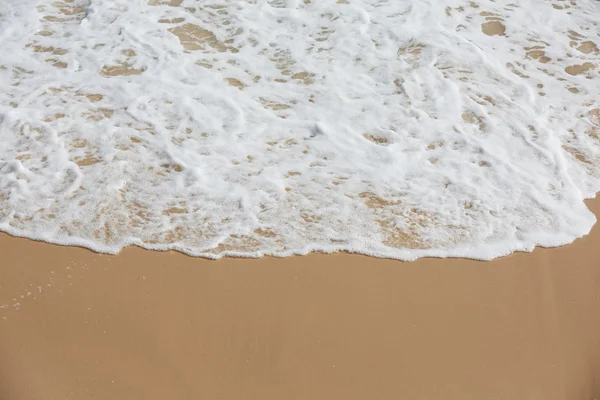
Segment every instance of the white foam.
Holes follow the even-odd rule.
[[[312,1],[95,0],[64,3],[48,0],[5,0],[0,3],[0,209],[0,230],[54,243],[86,246],[99,252],[114,253],[131,244],[159,250],[173,249],[204,257],[306,254],[311,251],[347,251],[408,260],[426,256],[488,259],[541,246],[564,245],[589,232],[596,219],[582,201],[600,189],[599,33],[600,3],[591,0],[518,2],[482,0],[328,0]]]

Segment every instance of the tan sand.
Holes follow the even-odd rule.
[[[0,400],[65,399],[329,399],[509,399],[600,399],[600,228],[596,227],[592,234],[565,247],[514,255],[488,263],[465,260],[421,260],[412,264],[352,255],[317,255],[280,259],[206,261],[174,253],[159,253],[130,248],[118,256],[102,256],[83,249],[62,247],[1,235],[0,302],[8,307],[0,310]],[[600,200],[588,203],[600,215]]]

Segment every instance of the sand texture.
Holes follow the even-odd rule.
[[[530,254],[517,254],[489,262],[454,259],[424,259],[409,263],[351,255],[313,255],[280,259],[226,259],[215,261],[130,248],[115,256],[99,255],[84,249],[57,246],[1,235],[0,305],[7,304],[0,312],[0,400],[58,399],[346,399],[592,399],[600,397],[600,245],[600,230],[596,225],[591,234],[566,247],[536,250]],[[600,200],[587,202],[596,215],[600,212]]]

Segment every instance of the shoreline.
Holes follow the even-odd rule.
[[[88,245],[79,243],[88,242],[84,239],[76,238],[72,244],[61,241],[54,242],[37,237],[33,238],[25,235],[21,236],[7,231],[0,230],[0,237],[5,236],[17,239],[23,239],[55,246],[88,250],[93,253],[108,256],[118,256],[127,249],[134,248],[144,251],[163,253],[176,253],[190,258],[214,261],[233,259],[283,259],[293,257],[302,257],[310,255],[343,255],[362,256],[405,263],[411,263],[423,259],[427,260],[436,259],[442,260],[447,259],[459,259],[483,262],[491,262],[516,254],[527,254],[539,249],[550,249],[567,246],[588,235],[598,222],[598,213],[590,209],[589,204],[599,201],[598,192],[595,197],[583,200],[587,208],[597,218],[588,233],[574,239],[568,243],[555,245],[527,244],[528,249],[502,250],[500,255],[493,258],[463,256],[463,252],[468,252],[472,246],[464,245],[450,249],[440,248],[430,248],[426,249],[410,248],[409,252],[425,252],[426,254],[408,258],[388,256],[380,252],[353,251],[331,247],[327,249],[315,249],[318,245],[313,244],[305,246],[304,250],[291,250],[285,253],[264,253],[253,255],[256,253],[241,253],[234,251],[225,251],[218,253],[196,253],[179,249],[145,247],[139,244],[131,243],[125,245],[117,252],[96,250],[93,241]],[[474,247],[487,248],[498,247],[497,243]],[[440,255],[448,251],[451,255]]]
[[[567,246],[535,249],[532,253],[516,253],[487,262],[455,258],[428,258],[407,262],[350,254],[311,255],[277,258],[207,260],[172,252],[156,252],[129,246],[116,256],[99,254],[83,248],[60,246],[0,234],[0,307],[0,350],[0,398],[10,400],[35,398],[76,399],[87,397],[106,399],[223,398],[300,399],[337,398],[486,399],[517,398],[545,400],[600,397],[600,319],[596,313],[600,306],[600,229],[596,223],[590,234]],[[596,215],[600,215],[600,198],[585,202]]]

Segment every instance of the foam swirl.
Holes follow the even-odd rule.
[[[490,259],[515,251],[566,244],[587,233],[596,220],[582,201],[600,189],[599,3],[591,0],[534,0],[520,4],[507,1],[415,0],[301,0],[70,0],[5,0],[0,6],[0,138],[0,229],[12,234],[62,244],[76,244],[112,254],[131,244],[159,250],[173,249],[203,257],[285,255],[342,250],[408,260],[426,256]]]

